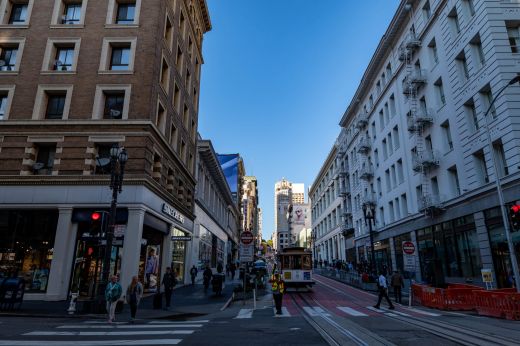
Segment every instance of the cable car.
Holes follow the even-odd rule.
[[[290,247],[288,248],[284,248],[278,256],[279,267],[281,276],[285,282],[286,287],[309,288],[315,283],[312,279],[312,252],[302,247]]]

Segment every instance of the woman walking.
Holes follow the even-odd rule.
[[[137,310],[137,307],[143,294],[143,288],[142,284],[138,281],[138,276],[133,276],[131,282],[128,286],[126,292],[126,299],[128,304],[130,305],[131,315],[130,323],[134,323],[135,318]]]
[[[115,274],[111,278],[111,282],[107,286],[105,292],[106,308],[108,315],[108,323],[112,323],[115,319],[115,312],[118,300],[119,300],[122,294],[122,290],[121,286],[118,282],[118,278]]]

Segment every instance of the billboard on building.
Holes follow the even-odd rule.
[[[306,206],[304,205],[293,205],[292,212],[292,221],[293,225],[305,225],[306,213]]]
[[[237,201],[237,196],[239,180],[238,174],[239,174],[238,167],[240,158],[239,154],[218,154],[218,159],[225,176],[234,200]]]

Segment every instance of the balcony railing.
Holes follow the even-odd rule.
[[[403,86],[402,84],[404,94],[410,94],[412,90],[414,90],[418,89],[421,85],[426,83],[427,81],[427,75],[426,70],[420,69],[422,70],[417,70],[412,71],[409,75],[407,75],[403,81]]]
[[[357,116],[355,124],[356,128],[361,129],[365,128],[368,124],[368,115],[366,112],[362,112]]]
[[[434,114],[433,110],[421,107],[417,110],[412,115],[408,117],[407,122],[408,120],[408,131],[414,131],[423,129],[424,127],[433,123],[433,114]]]
[[[366,165],[361,168],[359,172],[360,176],[359,174],[360,179],[367,180],[368,180],[372,179],[374,175],[374,171],[372,166],[370,165]]]
[[[413,167],[414,171],[418,172],[427,169],[435,167],[439,165],[439,155],[437,151],[426,150],[419,153],[414,154],[412,158]]]
[[[361,201],[362,205],[373,206],[375,206],[377,201],[375,193],[367,193],[362,196]]]
[[[443,206],[444,196],[440,195],[429,194],[425,194],[419,198],[418,203],[418,208],[419,212],[428,212],[443,210]]]

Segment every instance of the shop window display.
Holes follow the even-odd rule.
[[[144,283],[145,292],[155,292],[159,290],[160,286],[161,258],[162,254],[162,242],[164,238],[164,234],[154,230],[145,226],[141,242],[141,249],[139,271],[139,275]]]
[[[0,277],[16,276],[24,279],[26,287],[26,292],[46,292],[48,284],[48,279],[52,262],[54,248],[54,242],[59,212],[56,210],[28,210],[26,211],[0,211]]]
[[[186,241],[172,241],[172,262],[171,266],[176,277],[179,282],[184,282],[185,265],[186,249]],[[173,228],[171,232],[171,236],[184,236],[189,235],[179,229]]]

